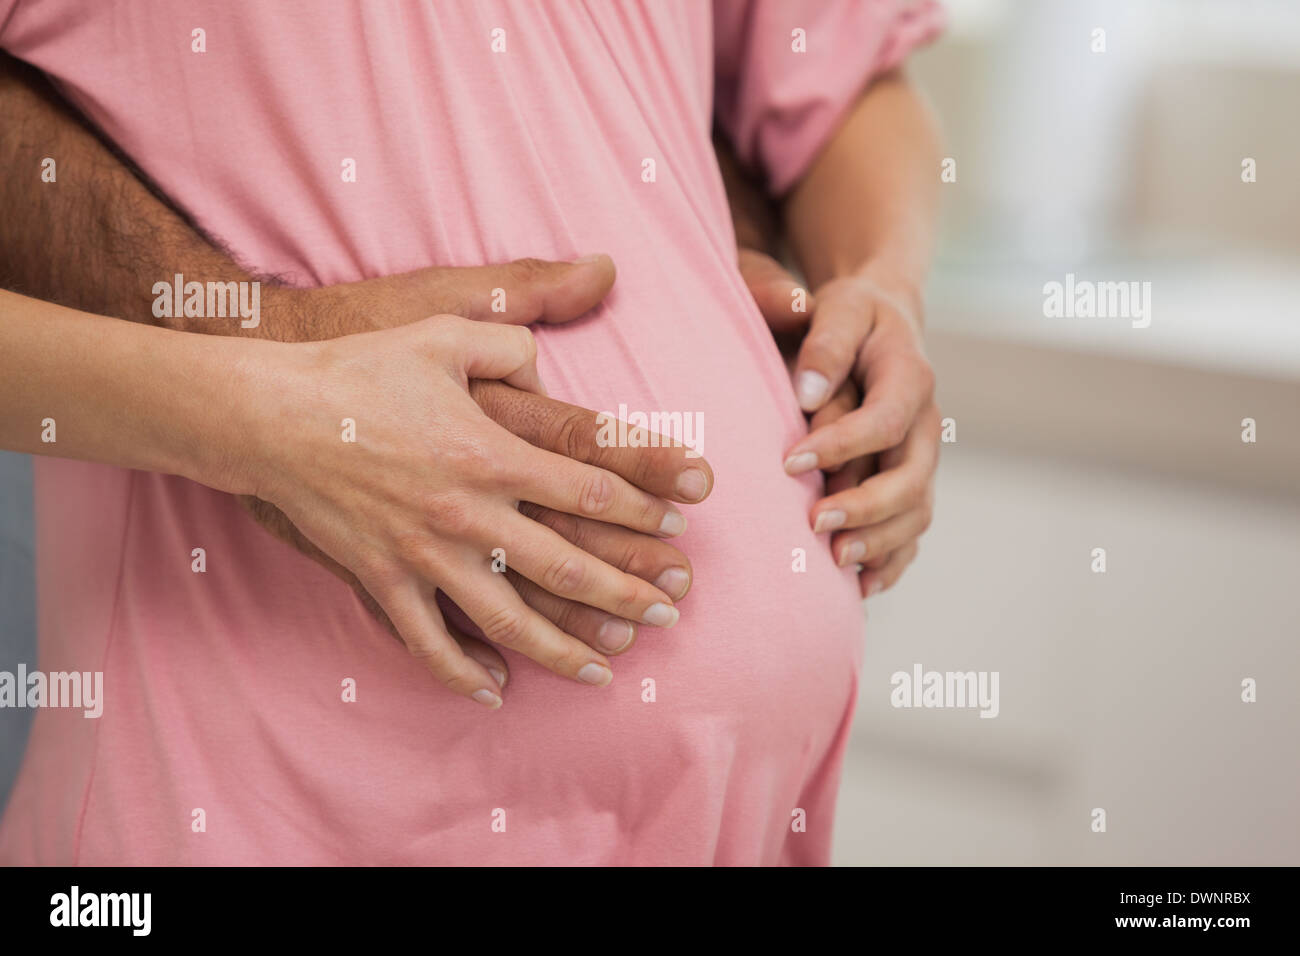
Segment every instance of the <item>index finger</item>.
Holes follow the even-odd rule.
[[[906,354],[894,352],[873,361],[868,369],[865,401],[861,407],[814,431],[792,448],[786,457],[786,472],[797,474],[817,468],[830,468],[855,458],[892,448],[903,441],[920,411],[929,400],[934,386],[933,374],[927,362],[917,353]]]
[[[473,380],[469,391],[488,417],[518,437],[543,450],[607,470],[652,495],[685,503],[704,501],[713,488],[714,476],[709,463],[690,448],[674,443],[671,437],[619,425],[598,412],[514,388],[499,381]],[[631,447],[631,441],[620,445],[619,436],[632,437],[635,432],[638,447]]]

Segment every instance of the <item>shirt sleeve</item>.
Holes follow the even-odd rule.
[[[934,39],[944,27],[944,9],[934,0],[812,0],[808,3],[785,0],[714,0],[715,116],[744,163],[762,171],[772,194],[783,194],[801,177],[861,92],[874,77],[899,65],[912,50]]]

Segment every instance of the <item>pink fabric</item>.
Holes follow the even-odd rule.
[[[124,2],[0,2],[0,45],[45,70],[174,198],[253,267],[314,286],[426,267],[610,252],[620,273],[607,305],[577,325],[538,328],[541,373],[553,395],[594,409],[700,412],[718,489],[706,504],[687,509],[695,584],[675,630],[646,629],[605,690],[569,684],[514,655],[505,709],[492,713],[443,691],[328,573],[264,534],[225,496],[182,479],[50,459],[36,464],[41,668],[105,671],[105,715],[91,721],[70,710],[42,710],[0,834],[0,861],[11,863],[152,864],[512,863],[708,864],[827,863],[838,776],[860,668],[862,614],[852,573],[838,570],[806,519],[822,483],[784,475],[781,453],[806,430],[781,360],[736,270],[730,218],[709,140],[716,45],[727,121],[781,189],[798,177],[864,80],[937,30],[938,11],[883,2],[720,3],[715,19],[702,1],[547,3]],[[796,26],[808,29],[808,53],[784,53]],[[207,549],[207,573],[191,572],[192,548]],[[358,182],[341,181],[343,158],[356,159]],[[192,29],[206,30],[206,53],[191,52]],[[357,702],[341,701],[343,679],[356,679]],[[505,29],[506,53],[490,52],[495,27]],[[656,182],[642,182],[643,158],[656,160]],[[794,549],[806,551],[807,571],[792,571]],[[193,831],[194,810],[205,811],[206,832]]]

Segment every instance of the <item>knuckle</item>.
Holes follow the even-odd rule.
[[[449,660],[447,649],[438,642],[426,639],[413,639],[406,642],[409,653],[424,666],[435,673],[443,673]]]
[[[665,510],[656,498],[645,494],[638,494],[634,509],[636,513],[635,519],[638,523],[638,527],[649,529],[658,529],[665,516]]]
[[[547,429],[544,443],[546,447],[573,460],[584,462],[588,460],[595,437],[588,423],[580,413],[568,412],[552,420]]]
[[[643,540],[635,539],[622,543],[611,556],[610,563],[624,572],[641,576],[650,571],[653,565],[653,560],[650,550],[659,542],[655,539],[647,538]]]
[[[357,579],[371,595],[382,595],[399,586],[407,574],[403,566],[376,556],[365,555],[352,562],[352,570]]]
[[[594,516],[602,514],[608,510],[614,500],[614,487],[610,476],[602,470],[592,468],[580,480],[578,492],[578,506],[584,514]]]
[[[587,546],[589,538],[587,527],[580,519],[570,514],[532,505],[528,513],[530,517],[554,531],[566,540],[585,551],[592,550]]]
[[[447,495],[438,495],[429,500],[425,509],[434,527],[447,536],[458,539],[468,537],[477,529],[478,521],[476,510],[469,501],[459,496]]]
[[[642,598],[634,584],[627,582],[620,586],[615,600],[613,613],[617,616],[632,620],[638,620],[640,616],[640,610],[647,602]]]
[[[587,581],[587,575],[581,559],[573,555],[566,555],[548,566],[543,573],[542,585],[554,594],[561,595],[581,594]]]
[[[527,632],[527,624],[525,618],[517,609],[510,607],[496,609],[482,621],[477,622],[485,637],[494,643],[510,649],[517,649],[523,642]]]
[[[425,534],[417,530],[411,530],[398,533],[393,542],[392,549],[393,555],[403,568],[421,568],[428,562],[429,554],[429,542]]]
[[[507,267],[508,274],[515,280],[521,283],[526,283],[538,280],[546,274],[549,264],[544,260],[532,256],[510,261]]]
[[[565,649],[545,655],[540,662],[549,670],[555,673],[563,675],[574,675],[588,659],[586,650],[567,646],[576,642],[567,640]]]
[[[893,447],[901,443],[906,436],[907,428],[907,421],[902,408],[896,404],[881,404],[876,413],[878,425],[881,433],[882,439],[889,447]]]
[[[650,453],[650,449],[641,449],[632,458],[630,467],[626,473],[634,484],[642,489],[656,485],[661,472],[660,457]],[[666,437],[660,441],[661,447],[671,444],[671,440]]]
[[[557,603],[552,613],[546,615],[560,630],[568,634],[577,634],[576,628],[581,624],[580,617],[582,605],[569,601],[562,601]]]
[[[467,314],[472,304],[470,298],[460,284],[454,280],[438,282],[434,289],[432,299],[440,314],[438,318],[443,319],[463,316]]]

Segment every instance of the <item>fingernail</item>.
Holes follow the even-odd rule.
[[[596,262],[604,258],[604,254],[589,254],[573,260],[573,264],[587,264]]]
[[[680,616],[679,612],[675,607],[659,602],[648,607],[642,618],[644,623],[654,626],[669,628],[676,624]]]
[[[672,537],[682,534],[686,528],[686,520],[684,516],[678,512],[672,511],[668,511],[662,520],[659,530],[661,534]]]
[[[829,389],[829,382],[826,377],[815,371],[803,371],[798,375],[796,390],[799,403],[803,411],[813,411],[818,408],[826,396]]]
[[[599,629],[597,637],[597,643],[603,650],[609,653],[616,653],[622,650],[630,644],[634,636],[634,630],[631,623],[621,618],[609,618]]]
[[[675,567],[665,570],[654,582],[654,586],[676,600],[684,596],[690,586],[690,575],[685,569]]]
[[[875,580],[870,584],[868,591],[868,596],[871,596],[881,591],[883,586],[882,582],[879,580]]]
[[[507,679],[507,675],[499,669],[490,667],[488,669],[489,673],[497,683],[499,687],[503,689]]]
[[[590,685],[599,686],[604,686],[612,681],[613,674],[608,668],[593,662],[583,666],[577,674],[579,680]]]
[[[498,695],[487,689],[480,689],[471,696],[473,700],[491,709],[496,709],[502,706],[502,700]]]
[[[818,461],[816,453],[806,452],[790,456],[783,465],[788,474],[795,475],[803,473],[816,467]]]
[[[676,482],[675,489],[679,496],[690,502],[697,502],[704,497],[708,489],[708,482],[706,474],[700,469],[691,468],[681,473]]]
[[[840,561],[840,566],[845,566],[860,561],[865,554],[866,546],[864,542],[860,541],[854,541],[843,550]]]
[[[835,530],[843,526],[847,520],[847,514],[841,510],[831,510],[820,513],[815,520],[814,532],[819,534]]]

